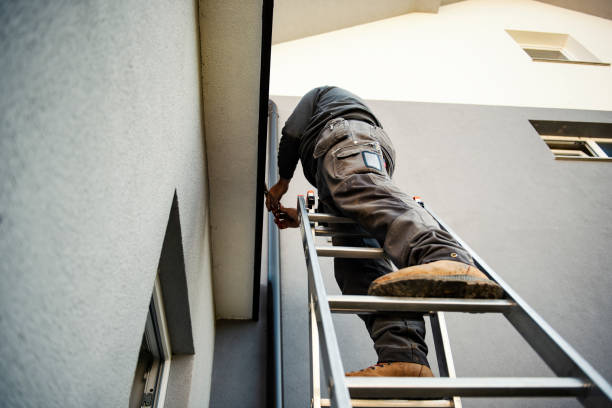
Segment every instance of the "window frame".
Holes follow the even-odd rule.
[[[609,143],[612,142],[612,138],[590,137],[569,136],[549,135],[540,135],[541,138],[554,155],[555,159],[564,160],[584,160],[607,161],[612,161],[612,157],[608,156],[606,152],[596,143],[601,142]],[[593,155],[592,157],[585,154],[575,156],[565,155],[558,155],[565,150],[561,149],[552,149],[548,142],[555,142],[553,141],[568,142],[581,142],[585,144]],[[566,150],[569,155],[574,150]]]
[[[144,371],[146,376],[142,390],[142,394],[138,397],[140,402],[138,406],[142,408],[164,408],[172,356],[171,344],[165,311],[161,286],[158,273],[155,280],[147,315],[143,336],[141,351],[144,349],[151,355],[150,369]],[[140,393],[140,389],[136,390]]]
[[[507,33],[532,61],[539,62],[546,62],[589,65],[610,66],[610,63],[601,61],[577,40],[568,34],[521,30],[505,29]],[[534,57],[528,53],[527,49],[546,51],[558,51],[568,59]]]
[[[157,385],[155,399],[152,408],[163,408],[165,401],[172,357],[171,345],[162,294],[161,285],[158,274],[155,280],[154,288],[151,302],[155,313],[155,320],[159,344],[161,348],[160,365],[161,374]]]

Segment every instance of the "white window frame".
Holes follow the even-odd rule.
[[[144,389],[143,393],[140,397],[140,408],[163,408],[164,406],[170,370],[172,352],[164,305],[163,298],[159,276],[156,276],[144,330],[144,342],[148,350],[153,356],[153,361],[150,368],[146,373]]]
[[[612,143],[612,138],[593,138],[581,137],[567,136],[545,135],[541,135],[542,140],[544,141],[553,153],[556,159],[567,160],[589,160],[612,161],[612,157],[609,157],[601,147],[596,142],[600,142]],[[593,156],[589,156],[584,153],[573,150],[553,149],[548,145],[547,141],[583,142],[587,145]]]
[[[156,396],[153,405],[154,408],[163,408],[165,401],[166,394],[170,370],[171,360],[172,355],[170,338],[168,329],[159,277],[157,274],[155,281],[152,299],[153,305],[157,319],[158,334],[161,341],[161,350],[163,355],[163,359],[161,362],[161,374],[158,386],[156,392]]]
[[[533,62],[543,62],[562,63],[591,65],[610,66],[610,63],[601,61],[577,40],[568,34],[506,29],[506,31],[528,56]],[[553,58],[543,58],[533,57],[527,53],[526,49],[557,51],[561,52],[568,60]]]

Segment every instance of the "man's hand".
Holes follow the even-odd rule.
[[[269,211],[279,211],[280,207],[280,200],[282,197],[288,190],[290,180],[282,178],[280,178],[278,182],[273,186],[270,189],[266,197],[266,206]]]
[[[294,228],[299,227],[300,223],[297,208],[287,208],[280,205],[278,210],[273,211],[275,218],[274,222],[278,227],[279,229]]]

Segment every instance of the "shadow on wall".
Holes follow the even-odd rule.
[[[184,406],[188,405],[194,358],[194,346],[185,267],[177,192],[175,189],[160,257],[156,280],[134,376],[130,398],[130,407],[140,407],[142,403],[154,403],[162,395],[166,402],[173,406]],[[170,343],[170,347],[166,346],[166,341]],[[162,378],[167,377],[167,384]]]
[[[158,270],[163,295],[168,328],[173,354],[194,354],[194,347],[185,268],[177,192],[175,191],[161,253]]]

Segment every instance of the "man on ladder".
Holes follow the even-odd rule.
[[[341,88],[325,86],[313,89],[302,98],[284,126],[278,154],[280,179],[269,191],[266,200],[267,209],[274,212],[276,225],[281,229],[299,226],[297,209],[281,206],[280,200],[287,190],[297,164],[300,159],[306,179],[318,189],[319,199],[328,213],[353,218],[372,238],[341,236],[333,238],[333,245],[381,247],[399,269],[394,272],[391,263],[380,259],[352,259],[334,258],[335,279],[344,295],[364,295],[422,297],[501,298],[503,290],[476,268],[470,255],[418,204],[394,185],[391,179],[394,170],[395,152],[390,140],[376,117],[360,98]],[[433,376],[426,357],[425,326],[422,313],[410,313],[401,317],[381,314],[361,316],[373,341],[378,357],[378,364],[346,375],[351,376]]]

